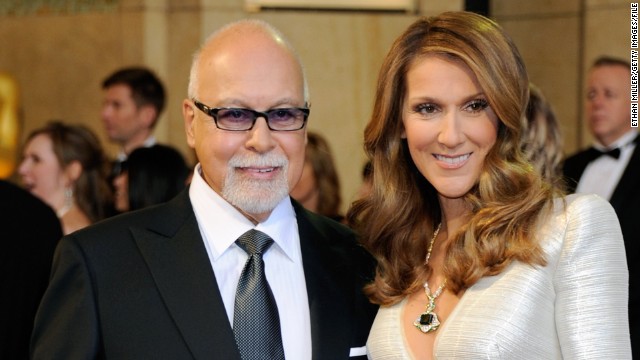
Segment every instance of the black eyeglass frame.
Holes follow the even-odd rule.
[[[263,112],[247,108],[240,108],[226,107],[212,108],[200,102],[194,98],[192,101],[197,108],[207,115],[213,118],[217,128],[226,131],[250,131],[254,126],[259,117],[263,117],[267,124],[268,128],[272,131],[285,132],[302,130],[305,126],[310,112],[309,108],[296,107],[286,108],[276,108]],[[218,112],[222,110],[237,110],[248,111],[254,115],[253,121],[251,125],[248,129],[229,129],[218,126]],[[301,111],[304,117],[302,124],[299,128],[293,129],[276,129],[272,128],[269,119],[269,112],[281,110],[288,110],[291,109],[295,109]]]

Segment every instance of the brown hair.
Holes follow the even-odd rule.
[[[532,234],[540,214],[552,201],[552,191],[527,162],[520,149],[523,115],[529,96],[527,75],[524,64],[515,45],[495,22],[483,16],[467,12],[447,12],[436,17],[418,19],[395,41],[380,70],[372,116],[365,130],[365,149],[375,168],[372,195],[355,202],[348,215],[350,223],[355,223],[362,236],[363,243],[378,260],[376,279],[366,290],[373,302],[386,305],[396,303],[407,295],[419,290],[432,271],[424,262],[426,243],[441,220],[441,212],[436,190],[418,171],[408,152],[406,141],[401,138],[407,72],[413,64],[427,56],[436,55],[466,64],[475,75],[491,107],[499,118],[497,141],[487,156],[478,183],[465,197],[471,211],[468,223],[460,229],[447,249],[444,271],[451,291],[457,293],[471,286],[482,277],[499,273],[514,260],[532,264],[545,264],[544,254]]]
[[[148,105],[152,106],[155,110],[155,116],[151,127],[155,127],[158,119],[165,106],[166,96],[166,92],[162,82],[153,71],[147,68],[134,66],[120,69],[109,75],[102,83],[102,88],[105,89],[118,85],[124,85],[129,87],[133,99],[137,108]]]
[[[340,185],[332,154],[328,143],[321,135],[309,131],[307,134],[308,140],[306,148],[306,160],[311,164],[319,193],[318,206],[317,213],[331,217],[339,216],[341,202]]]
[[[563,137],[557,119],[550,103],[548,102],[539,88],[533,84],[530,84],[530,93],[529,102],[527,107],[523,134],[522,139],[522,148],[524,153],[536,170],[545,178],[555,185],[563,188],[561,163],[563,159]]]
[[[106,158],[97,136],[89,129],[80,125],[68,125],[58,121],[52,121],[43,127],[30,133],[27,138],[27,142],[39,135],[44,135],[50,138],[52,142],[53,151],[60,165],[64,169],[74,161],[78,161],[82,167],[82,173],[74,183],[73,188],[75,199],[79,207],[87,216],[93,222],[103,219],[107,216],[111,200],[111,191],[107,179],[107,167]]]

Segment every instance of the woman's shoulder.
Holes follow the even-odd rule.
[[[596,194],[584,193],[576,193],[567,195],[563,198],[569,203],[588,204],[593,204],[592,206],[603,206],[609,205],[608,201]]]
[[[571,194],[564,197],[559,197],[554,200],[554,214],[559,214],[588,216],[598,216],[598,214],[611,214],[615,216],[615,212],[609,202],[598,195],[594,194]]]
[[[616,213],[608,201],[595,194],[574,194],[555,199],[554,210],[551,217],[542,222],[541,234],[548,240],[556,240],[546,244],[553,247],[553,243],[562,248],[570,247],[579,248],[584,246],[589,247],[595,247],[597,243],[601,243],[605,246],[612,247],[617,244],[623,249],[622,236]]]

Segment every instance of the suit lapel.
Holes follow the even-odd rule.
[[[567,192],[571,193],[575,192],[578,183],[583,173],[589,162],[593,160],[593,157],[590,153],[590,148],[577,154],[570,158],[564,163],[563,168],[563,173],[566,179]]]
[[[627,166],[611,197],[610,202],[618,214],[623,211],[622,207],[626,199],[630,199],[628,195],[638,190],[639,185],[636,180],[640,178],[640,145],[636,140],[636,146]]]
[[[240,359],[231,327],[227,317],[217,284],[188,196],[188,190],[176,199],[166,205],[168,213],[161,219],[178,219],[160,223],[155,229],[132,228],[132,234],[144,258],[167,308],[193,355],[197,359],[210,359],[214,357],[226,359]]]
[[[348,282],[349,276],[344,276],[335,259],[327,245],[328,239],[324,239],[299,204],[294,202],[300,235],[301,249],[309,303],[312,338],[312,359],[336,359],[343,358],[348,354],[351,338],[351,324],[348,320],[352,317],[347,312],[353,299],[345,298],[346,294],[352,294],[349,290],[351,286]]]

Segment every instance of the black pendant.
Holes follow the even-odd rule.
[[[437,330],[440,324],[439,320],[437,316],[434,312],[430,311],[431,312],[425,312],[418,316],[414,322],[414,326],[416,326],[421,332],[426,333]]]
[[[420,318],[419,323],[422,325],[431,325],[433,321],[435,318],[435,314],[431,313],[424,313],[420,315]]]

